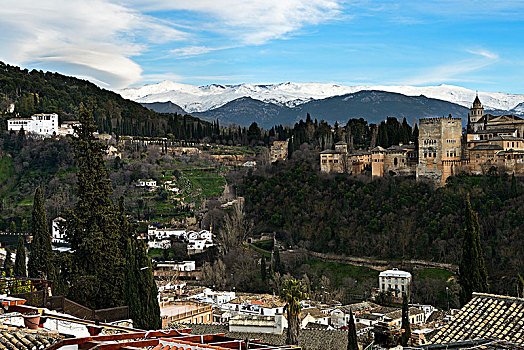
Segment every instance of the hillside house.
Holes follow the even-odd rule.
[[[380,292],[392,292],[394,297],[402,297],[403,293],[409,295],[410,288],[412,279],[412,275],[408,272],[399,270],[397,268],[393,268],[393,269],[381,272],[378,279]]]
[[[13,118],[8,120],[8,131],[19,131],[23,130],[28,133],[31,133],[45,137],[49,137],[53,135],[58,135],[58,115],[54,113],[52,114],[35,114],[28,118]]]
[[[61,226],[65,224],[65,219],[61,217],[58,217],[52,220],[52,243],[59,243],[63,244],[68,242],[65,239],[65,229]]]
[[[152,179],[138,179],[135,185],[136,187],[149,188],[155,188],[157,187],[157,183],[156,180]]]

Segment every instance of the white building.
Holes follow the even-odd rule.
[[[58,135],[64,136],[69,135],[75,135],[74,128],[75,126],[78,127],[82,124],[78,121],[64,121],[60,126],[58,129]]]
[[[47,136],[58,135],[58,114],[36,114],[28,118],[13,118],[8,120],[8,131],[19,131],[23,129],[26,132],[32,133],[43,136]]]
[[[56,217],[52,222],[52,243],[67,243],[65,239],[65,231],[63,228],[59,227],[64,224],[66,220],[65,219],[61,217]]]
[[[136,182],[135,186],[138,187],[145,187],[152,188],[157,187],[157,183],[156,180],[150,179],[140,179]]]
[[[148,248],[149,249],[167,249],[171,248],[171,240],[167,239],[162,239],[164,240],[150,240],[147,242]]]
[[[167,270],[179,271],[184,272],[188,272],[195,271],[196,269],[196,265],[195,261],[188,261],[178,262],[170,261],[166,261],[157,264],[157,268],[161,268]]]
[[[229,320],[229,331],[232,332],[263,333],[282,334],[283,329],[287,327],[287,321],[283,315],[265,316],[237,315]]]
[[[189,299],[199,302],[208,304],[212,304],[214,306],[218,307],[224,304],[228,303],[232,300],[236,298],[236,293],[233,291],[227,292],[229,291],[214,291],[209,288],[205,288],[202,293],[197,294],[190,297]]]
[[[148,229],[148,237],[150,240],[159,239],[166,239],[172,237],[174,237],[178,239],[184,239],[186,232],[185,230],[169,229],[159,229],[151,225]]]
[[[395,297],[402,297],[403,294],[409,294],[409,291],[412,279],[412,275],[408,272],[399,270],[396,268],[392,268],[394,269],[384,271],[379,274],[379,291],[384,292],[391,291]]]
[[[191,254],[199,253],[213,246],[213,243],[208,241],[204,239],[199,239],[191,240],[192,239],[188,240],[187,249],[188,253]]]
[[[151,226],[148,229],[148,248],[155,248],[166,249],[171,247],[171,237],[187,243],[187,250],[189,254],[199,253],[213,246],[214,244],[212,234],[209,230],[193,231],[189,231],[173,229],[161,229]]]

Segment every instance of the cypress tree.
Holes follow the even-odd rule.
[[[401,344],[403,347],[407,346],[411,336],[411,331],[410,326],[409,315],[408,296],[405,294],[403,294],[402,311],[402,319],[401,330],[402,328]]]
[[[92,114],[81,104],[79,119],[81,125],[75,129],[77,137],[73,139],[73,144],[77,166],[77,194],[78,200],[73,209],[68,211],[65,216],[65,234],[74,252],[72,256],[72,278],[69,290],[69,297],[80,304],[96,309],[114,307],[123,304],[122,288],[124,271],[124,248],[128,237],[122,237],[122,228],[119,224],[119,212],[117,207],[111,202],[110,198],[112,191],[104,158],[106,146],[97,141],[93,135],[96,130]]]
[[[352,311],[350,309],[350,317],[348,325],[348,335],[347,350],[359,350],[358,344],[358,340],[356,330],[356,328]]]
[[[488,283],[488,278],[485,266],[480,243],[480,232],[477,213],[473,211],[468,193],[466,200],[465,227],[461,261],[459,267],[459,283],[461,287],[460,299],[462,304],[465,304],[471,300],[473,292],[487,292],[489,288]]]
[[[6,247],[6,258],[4,261],[3,271],[4,271],[6,277],[11,277],[13,274],[13,268],[12,253],[9,247]]]
[[[266,281],[267,276],[267,272],[266,261],[264,256],[262,256],[261,261],[261,275],[262,281]]]
[[[273,271],[276,272],[282,273],[282,268],[280,258],[279,249],[275,246],[273,257],[274,261],[273,262]]]
[[[515,285],[516,289],[516,293],[517,297],[522,298],[524,297],[524,278],[519,274],[517,274],[516,282]]]
[[[518,193],[516,180],[514,172],[512,175],[511,182],[511,197],[513,198],[517,197]]]
[[[31,246],[31,250],[28,265],[28,271],[29,277],[35,278],[44,276],[47,278],[52,278],[51,268],[52,270],[52,250],[50,233],[45,210],[40,187],[38,187],[35,192],[34,199],[32,217],[32,230],[33,240]]]
[[[144,242],[136,238],[136,231],[133,226],[129,223],[125,215],[123,197],[120,200],[120,220],[121,226],[128,232],[132,233],[126,242],[123,293],[124,302],[129,306],[130,316],[134,323],[134,327],[141,329],[157,329],[161,328],[160,310],[157,298],[158,292],[153,275],[153,268]]]
[[[16,251],[15,262],[13,271],[13,275],[16,277],[27,277],[26,264],[26,255],[24,243],[24,240],[22,236],[19,236],[18,239],[17,249]]]

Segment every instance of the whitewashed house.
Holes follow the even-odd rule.
[[[202,303],[211,304],[218,307],[222,305],[227,303],[236,298],[236,293],[233,291],[227,292],[229,291],[214,291],[209,288],[205,288],[202,292],[194,295],[189,298],[196,301]]]
[[[405,294],[409,295],[410,285],[411,287],[412,275],[408,272],[404,271],[393,268],[394,269],[384,271],[379,274],[379,292],[392,292],[395,297],[401,297]]]
[[[266,316],[254,315],[237,315],[229,320],[229,331],[232,332],[263,333],[282,334],[284,328],[287,328],[287,321],[283,315]]]
[[[52,243],[59,243],[64,244],[62,243],[67,243],[65,239],[65,229],[62,228],[61,225],[65,224],[65,219],[61,217],[56,217],[52,222]]]
[[[173,229],[167,229],[169,228],[161,229],[157,228],[151,225],[148,229],[148,237],[150,240],[159,239],[159,240],[174,237],[178,239],[184,239],[186,232],[185,230]]]
[[[157,268],[166,270],[170,270],[184,272],[188,272],[195,271],[196,269],[196,265],[195,261],[188,261],[178,262],[170,261],[166,261],[157,264]]]
[[[8,131],[19,131],[23,129],[25,132],[32,133],[46,137],[54,135],[58,135],[58,115],[54,113],[52,114],[36,114],[28,118],[13,118],[8,120]]]
[[[152,179],[140,179],[136,182],[135,187],[155,188],[157,187],[157,183],[156,180]]]
[[[165,240],[149,240],[147,243],[148,249],[167,249],[171,248],[171,240],[167,239],[163,239]]]
[[[74,127],[78,127],[82,124],[78,121],[64,121],[60,126],[58,129],[58,135],[62,136],[71,135],[75,135],[74,128]]]

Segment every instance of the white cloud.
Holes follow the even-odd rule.
[[[188,46],[186,47],[179,48],[171,50],[170,49],[170,53],[171,53],[177,57],[182,58],[186,58],[204,54],[209,52],[226,49],[230,47],[219,48],[215,48],[203,46]]]
[[[470,81],[465,76],[466,74],[483,69],[495,63],[499,60],[499,55],[484,49],[480,49],[476,50],[467,50],[466,52],[478,57],[471,57],[454,62],[432,67],[425,72],[402,82],[404,84],[414,85],[435,84],[450,82],[459,82]]]
[[[467,52],[471,54],[480,56],[490,60],[497,60],[499,59],[499,55],[493,52],[483,49],[478,49],[476,50],[467,50]]]
[[[147,50],[147,45],[139,43],[138,37],[147,37],[149,42],[159,43],[188,38],[187,34],[141,13],[135,10],[103,0],[82,1],[78,0],[6,0],[0,8],[0,58],[13,64],[24,65],[40,65],[58,70],[64,73],[87,78],[107,87],[118,88],[130,85],[140,80],[142,71],[141,67],[131,58]]]
[[[213,21],[205,25],[205,29],[228,35],[243,44],[262,44],[273,39],[281,39],[306,25],[315,25],[341,16],[343,0],[245,0],[241,1],[235,0],[200,0],[196,1],[180,0],[151,0],[146,2],[137,0],[127,0],[127,4],[131,4],[145,11],[183,10],[208,15]]]
[[[116,89],[131,85],[143,80],[141,67],[134,61],[135,57],[148,51],[155,45],[181,40],[208,41],[207,34],[195,39],[196,33],[212,33],[226,40],[233,41],[232,45],[216,47],[200,44],[173,49],[169,52],[177,58],[188,58],[214,51],[246,45],[261,44],[273,39],[284,38],[306,25],[313,25],[340,16],[342,0],[184,0],[153,0],[149,1],[135,0],[4,0],[0,9],[0,59],[12,64],[56,70],[66,74],[86,78],[103,86]],[[184,26],[171,22],[161,13],[172,10],[188,11],[194,20],[189,22],[184,16]]]

